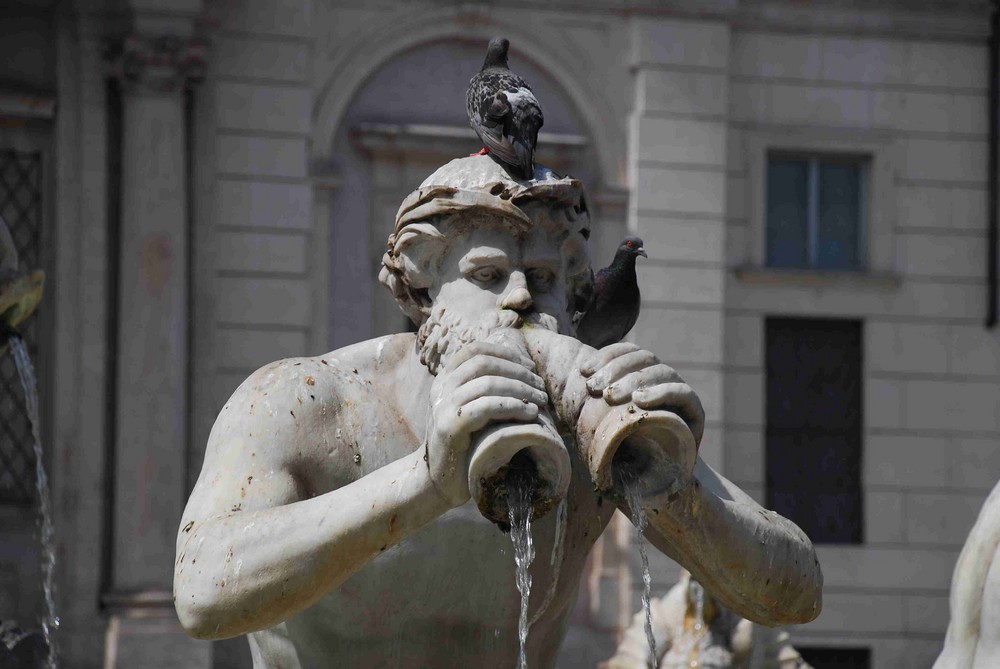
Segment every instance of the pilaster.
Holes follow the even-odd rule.
[[[103,602],[113,615],[108,629],[106,667],[208,667],[211,645],[189,639],[176,621],[171,595],[175,537],[187,495],[190,341],[190,165],[186,91],[204,76],[205,44],[192,36],[193,15],[139,15],[133,20],[134,32],[105,44],[109,73],[118,82],[121,104],[120,163],[120,218],[116,227],[118,257],[114,369],[115,397],[111,523],[111,567]]]
[[[628,227],[643,238],[650,260],[639,264],[639,278],[643,293],[643,310],[632,337],[639,345],[648,348],[677,369],[702,398],[708,423],[700,454],[712,466],[722,469],[722,384],[725,254],[727,99],[730,28],[725,19],[701,21],[648,17],[634,18],[631,27],[635,97],[629,131],[629,172],[631,195],[628,211]]]

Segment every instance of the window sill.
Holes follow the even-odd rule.
[[[876,272],[861,270],[839,270],[789,269],[744,265],[734,269],[735,277],[746,284],[794,286],[824,288],[892,290],[898,289],[902,282],[900,274],[892,272]]]

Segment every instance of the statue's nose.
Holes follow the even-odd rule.
[[[527,287],[527,283],[523,272],[515,271],[510,276],[507,289],[501,297],[499,305],[501,309],[506,309],[518,311],[529,309],[532,305],[532,297]]]

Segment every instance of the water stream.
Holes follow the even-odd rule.
[[[510,534],[513,545],[516,568],[516,584],[521,597],[518,634],[519,638],[519,652],[518,669],[527,669],[526,646],[529,625],[527,617],[531,584],[531,576],[529,568],[535,556],[531,533],[532,500],[536,481],[531,474],[510,475],[507,482],[508,513],[511,527]]]
[[[550,557],[550,564],[552,571],[551,581],[545,597],[528,624],[529,629],[539,620],[541,616],[548,608],[554,598],[557,589],[563,558],[563,544],[568,515],[568,504],[565,497],[557,504],[556,515],[556,524],[552,550]]]
[[[698,667],[702,640],[706,633],[704,615],[704,587],[692,578],[689,584],[689,592],[686,596],[694,595],[695,615],[689,630],[686,621],[678,642],[681,646],[681,655],[684,659],[687,667]]]
[[[653,633],[650,601],[651,597],[651,580],[644,533],[648,520],[641,505],[641,498],[638,478],[635,472],[629,467],[619,466],[614,469],[619,488],[624,495],[629,507],[631,518],[637,533],[637,543],[641,559],[643,587],[642,602],[645,613],[645,632],[649,648],[649,669],[656,669],[657,661],[656,643]]]
[[[37,384],[33,367],[25,345],[19,336],[12,334],[9,338],[10,349],[15,362],[23,389],[28,416],[31,426],[36,467],[36,483],[40,504],[40,529],[42,553],[43,586],[46,612],[41,622],[44,637],[48,650],[47,669],[57,669],[57,651],[52,634],[61,622],[55,613],[54,592],[54,566],[55,562],[54,533],[51,508],[49,485],[45,469],[39,431],[39,419]]]

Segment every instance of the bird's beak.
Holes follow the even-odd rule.
[[[637,254],[648,258],[648,256],[644,249],[645,248],[640,247],[637,251]]]

